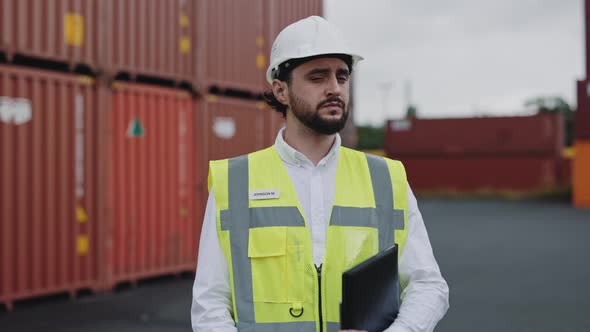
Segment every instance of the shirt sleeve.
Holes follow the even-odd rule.
[[[414,195],[408,184],[408,233],[405,245],[401,254],[399,264],[399,273],[401,286],[403,290],[401,294],[402,301],[397,319],[385,332],[431,332],[449,308],[449,289],[440,272],[439,267],[435,259],[426,229]]]
[[[192,292],[191,320],[193,332],[199,332],[210,331],[233,332],[237,331],[232,315],[231,291],[228,266],[218,238],[216,220],[216,207],[214,195],[212,188],[208,198],[199,245],[198,261],[195,279]]]

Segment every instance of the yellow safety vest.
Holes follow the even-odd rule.
[[[214,187],[218,238],[229,266],[234,318],[239,331],[289,332],[302,331],[339,331],[339,302],[341,298],[341,278],[342,272],[396,243],[402,253],[407,234],[407,182],[404,167],[400,162],[341,147],[339,153],[333,206],[327,231],[326,254],[320,272],[314,265],[309,226],[285,167],[273,146],[247,155],[229,159],[210,162],[209,188]]]

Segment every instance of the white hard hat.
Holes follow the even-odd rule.
[[[270,64],[265,76],[267,80],[271,85],[274,77],[273,72],[283,63],[288,60],[308,57],[327,54],[342,54],[351,56],[353,65],[364,58],[353,51],[349,46],[339,29],[321,17],[317,16],[311,16],[289,25],[280,32],[273,44],[270,57]]]

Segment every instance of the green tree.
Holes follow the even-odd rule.
[[[547,112],[553,112],[560,113],[564,120],[565,142],[566,146],[570,146],[573,144],[575,111],[562,97],[556,96],[540,96],[531,98],[525,101],[524,106],[528,108],[532,108],[540,113]]]
[[[384,143],[384,130],[383,126],[376,127],[370,126],[357,126],[358,142],[358,149],[362,150],[369,149],[383,149]]]
[[[408,105],[406,109],[406,117],[407,119],[412,118],[417,118],[417,115],[418,111],[416,106],[412,104],[408,104]]]

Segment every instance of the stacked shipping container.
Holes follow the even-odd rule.
[[[117,83],[111,93],[110,122],[112,126],[107,139],[110,149],[108,157],[110,180],[106,194],[108,199],[106,208],[113,212],[111,219],[105,221],[109,230],[105,235],[105,242],[114,244],[105,249],[106,261],[100,263],[107,269],[106,288],[122,281],[135,281],[142,278],[174,272],[192,270],[196,262],[197,243],[201,231],[195,220],[201,217],[200,204],[195,186],[201,165],[196,162],[196,156],[200,154],[202,148],[194,145],[196,130],[195,107],[194,102],[187,93],[179,90],[135,84]]]
[[[0,301],[10,306],[12,300],[63,291],[72,293],[81,288],[93,288],[97,285],[98,272],[100,223],[98,219],[98,191],[99,183],[97,164],[99,135],[97,125],[99,115],[97,91],[90,78],[0,65],[0,224]]]
[[[0,4],[0,52],[5,54],[10,61],[16,56],[33,57],[67,64],[72,68],[78,65],[83,65],[96,70],[99,62],[99,39],[98,35],[99,21],[99,1],[72,0],[68,1],[48,0],[44,1],[28,0],[2,0]]]
[[[466,192],[483,190],[523,192],[536,192],[564,186],[569,182],[564,178],[563,163],[561,153],[563,146],[563,120],[559,114],[541,114],[530,117],[450,119],[431,120],[413,119],[389,122],[385,134],[385,151],[389,157],[403,161],[413,188],[419,191],[459,191]]]
[[[197,79],[208,88],[238,90],[258,94],[262,92],[266,87],[264,76],[267,64],[264,46],[267,42],[264,32],[263,7],[263,0],[242,1],[222,0],[199,1],[199,39],[200,46],[197,52],[197,59],[203,63],[198,68]]]
[[[108,290],[118,283],[159,275],[194,270],[206,191],[207,161],[246,153],[271,145],[283,119],[258,99],[266,86],[264,75],[271,43],[282,28],[293,21],[311,15],[321,15],[321,0],[309,0],[301,2],[266,0],[242,3],[215,0],[175,1],[108,0],[28,1],[2,0],[0,4],[0,60],[15,63],[0,66],[0,219],[0,302],[10,307],[15,300],[63,291],[74,295],[78,289]],[[91,73],[95,78],[22,67],[23,66]],[[115,81],[121,79],[161,83],[169,87]],[[229,92],[247,99],[229,98],[218,93]]]
[[[149,1],[127,0],[123,1],[105,0],[93,0],[89,1],[77,0],[62,1],[54,0],[41,1],[27,0],[23,1],[5,0],[0,3],[0,16],[2,20],[0,26],[0,52],[4,52],[9,60],[19,57],[23,57],[67,63],[71,69],[82,65],[97,73],[102,73],[112,76],[123,74],[132,76],[143,75],[172,80],[178,83],[192,83],[195,77],[197,63],[195,59],[196,15],[194,1],[179,0],[169,1]]]

